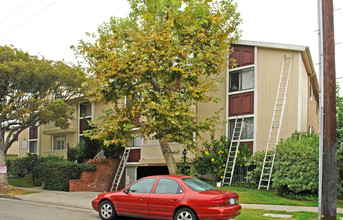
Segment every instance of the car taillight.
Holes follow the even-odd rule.
[[[211,202],[215,202],[218,206],[221,206],[234,205],[238,203],[238,198],[236,197],[220,196],[221,197],[217,197],[211,200],[213,201]]]
[[[231,197],[229,201],[230,205],[233,205],[238,203],[238,198],[236,197]]]

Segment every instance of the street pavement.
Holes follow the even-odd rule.
[[[62,206],[85,209],[88,210],[93,210],[91,206],[91,201],[101,192],[67,192],[57,191],[43,190],[39,188],[26,188],[27,190],[38,191],[38,193],[29,194],[23,195],[18,195],[14,197],[26,201],[27,201],[45,204],[57,205]],[[318,207],[298,206],[274,205],[250,204],[241,204],[242,208],[253,209],[258,209],[271,210],[293,212],[303,211],[312,212],[318,212]],[[337,208],[337,213],[343,213],[343,208]],[[0,196],[1,197],[5,197],[4,195]]]

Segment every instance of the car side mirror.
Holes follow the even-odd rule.
[[[124,191],[124,193],[128,194],[129,192],[129,188],[126,188]]]

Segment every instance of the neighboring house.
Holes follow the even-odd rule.
[[[13,156],[13,158],[18,157],[19,153],[19,142],[17,141],[16,140],[8,150],[7,153],[7,158],[10,157],[12,158]],[[7,138],[6,134],[5,136],[5,140]]]
[[[225,80],[213,95],[221,99],[221,102],[208,104],[198,103],[195,109],[200,116],[207,117],[212,115],[219,109],[224,109],[220,114],[221,120],[230,122],[225,125],[217,127],[216,136],[224,135],[231,136],[234,119],[238,117],[245,117],[246,124],[242,134],[242,143],[248,144],[252,153],[258,151],[265,150],[269,133],[275,102],[281,68],[284,55],[293,55],[282,127],[281,126],[280,138],[287,138],[295,131],[318,131],[319,124],[318,83],[308,47],[260,42],[242,41],[233,46],[235,51],[230,56],[236,60],[237,66],[232,69],[228,68],[221,73]],[[43,155],[63,155],[66,159],[67,147],[75,147],[82,139],[85,126],[84,119],[94,119],[109,107],[97,102],[79,102],[75,107],[74,120],[70,121],[71,125],[66,131],[55,127],[51,124],[28,129],[21,134],[18,140],[19,146],[19,156],[23,156],[28,152]],[[129,183],[141,177],[154,174],[166,174],[168,171],[157,140],[144,140],[138,137],[132,142],[133,147],[126,168],[126,183]],[[180,152],[174,156],[176,160],[180,162],[183,147],[176,143],[171,143],[172,150]],[[205,140],[209,138],[208,134],[204,135]],[[187,157],[195,157],[188,153]],[[200,139],[197,144],[201,145]]]

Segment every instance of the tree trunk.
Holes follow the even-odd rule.
[[[6,166],[6,158],[7,150],[4,150],[4,145],[0,143],[0,166]],[[7,173],[0,173],[0,191],[1,191],[8,187]]]
[[[169,172],[170,175],[176,175],[177,168],[173,153],[167,141],[162,139],[163,140],[159,140],[160,145],[162,153],[167,165]]]

